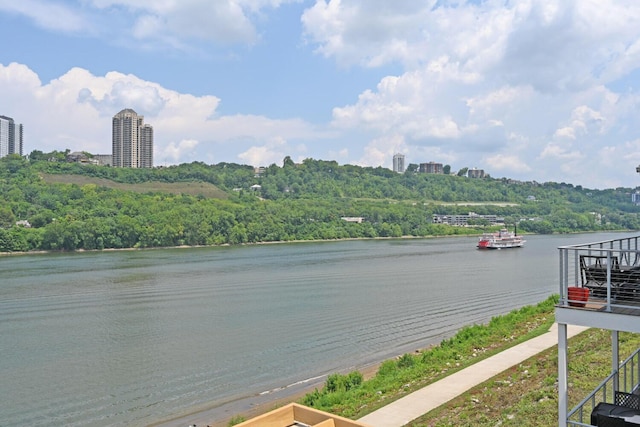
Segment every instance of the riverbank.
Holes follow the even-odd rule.
[[[175,418],[166,422],[153,425],[157,427],[171,427],[194,424],[221,427],[226,426],[233,418],[249,419],[290,402],[310,404],[315,408],[351,418],[359,418],[405,395],[525,341],[546,333],[553,322],[553,312],[557,298],[553,297],[534,306],[528,306],[505,315],[494,317],[487,325],[476,325],[465,327],[453,337],[436,346],[382,361],[356,370],[362,374],[364,381],[357,389],[328,391],[322,387],[324,380],[320,380],[283,390],[283,395],[259,396],[267,399],[257,399],[250,407],[230,404],[223,408],[214,408]]]
[[[73,251],[55,250],[42,250],[22,252],[0,252],[0,256],[12,256],[63,253],[61,254],[78,253],[110,252],[127,251],[161,250],[174,249],[216,248],[221,247],[271,245],[287,244],[318,243],[348,241],[355,241],[409,239],[430,239],[454,237],[476,237],[482,234],[481,232],[476,234],[461,234],[441,235],[419,236],[381,237],[368,237],[350,238],[334,239],[300,240],[268,241],[261,242],[233,244],[226,243],[217,245],[185,245],[161,247],[143,247],[92,249],[78,249]]]
[[[146,247],[92,249],[79,249],[74,251],[42,250],[22,252],[0,252],[0,257],[5,256],[10,256],[65,253],[84,253],[101,252],[124,251],[158,250],[175,249],[210,248],[222,247],[243,246],[270,245],[285,244],[292,243],[296,244],[307,243],[318,243],[348,241],[389,240],[404,239],[408,240],[415,239],[459,238],[479,237],[483,234],[483,230],[476,233],[418,236],[407,235],[396,237],[366,237],[350,238],[330,239],[267,241],[261,242],[233,244],[226,243],[217,245],[185,245],[161,247]],[[564,235],[629,232],[633,230],[596,230],[592,231],[583,231],[568,233],[552,233],[549,235]],[[518,235],[536,235],[535,233],[519,232]]]
[[[274,392],[256,396],[248,401],[244,399],[240,402],[232,402],[213,408],[199,409],[191,413],[153,424],[148,427],[175,427],[192,425],[218,427],[227,427],[234,418],[250,419],[292,402],[299,402],[308,394],[324,386],[327,375],[323,375],[322,377],[297,386],[285,387]],[[355,369],[361,373],[366,381],[375,377],[382,362]]]

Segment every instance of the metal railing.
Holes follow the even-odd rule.
[[[640,314],[640,236],[623,238],[577,245],[560,247],[560,306],[571,307],[584,307],[586,302],[576,288],[588,289],[588,308],[612,311],[617,308],[627,309],[628,314]],[[632,312],[637,309],[637,313]]]
[[[601,402],[617,404],[616,397],[620,397],[620,392],[627,394],[634,394],[638,392],[640,380],[640,348],[635,353],[628,357],[619,367],[618,371],[612,373],[588,396],[584,399],[572,410],[568,414],[567,425],[571,427],[584,426],[591,426],[590,419],[591,414],[596,405]]]

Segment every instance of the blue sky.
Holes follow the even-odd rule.
[[[640,179],[634,168],[640,163],[640,4],[637,0],[439,0],[306,0],[76,0],[0,0],[0,112],[25,125],[25,151],[83,150],[95,153],[111,153],[111,117],[124,108],[136,109],[155,130],[155,163],[159,165],[196,161],[244,163],[256,166],[282,163],[283,157],[335,160],[342,164],[391,167],[393,153],[405,153],[407,163],[437,162],[450,165],[454,171],[464,167],[479,167],[494,177],[563,182],[594,188],[635,187]]]

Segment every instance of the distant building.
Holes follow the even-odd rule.
[[[113,156],[110,154],[97,154],[93,156],[98,162],[99,165],[106,166],[113,166]]]
[[[636,205],[640,205],[640,191],[636,190],[631,196],[632,202],[633,203]]]
[[[364,222],[364,217],[341,217],[342,220],[347,222],[360,223]]]
[[[419,166],[419,172],[422,173],[439,174],[443,174],[444,172],[444,168],[442,164],[440,163],[430,162],[428,163],[421,163]]]
[[[475,220],[482,219],[487,221],[490,225],[503,224],[505,218],[494,215],[479,215],[471,211],[468,215],[444,215],[434,214],[432,220],[433,224],[445,224],[455,226],[467,226],[470,220]]]
[[[153,167],[153,127],[144,123],[144,116],[139,116],[133,109],[124,109],[113,117],[112,136],[112,163],[114,167],[143,168],[149,168]]]
[[[99,164],[98,160],[93,157],[89,157],[88,155],[83,152],[72,152],[68,154],[67,154],[66,158],[67,162],[72,162],[86,164],[92,164],[97,165]]]
[[[484,178],[485,176],[485,171],[481,169],[472,168],[474,169],[468,169],[467,176],[470,178]]]
[[[10,154],[16,154],[23,155],[23,124],[15,124],[14,119],[9,117],[0,115],[0,158],[4,157]]]
[[[154,141],[153,128],[150,124],[144,124],[140,131],[140,148],[141,150],[139,155],[140,163],[140,168],[153,168],[153,145]]]
[[[404,154],[403,154],[398,153],[393,156],[393,171],[399,173],[404,173],[405,169],[405,158]]]

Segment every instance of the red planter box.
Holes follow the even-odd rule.
[[[584,307],[589,297],[589,289],[581,287],[568,287],[568,298],[570,306],[579,307]]]

